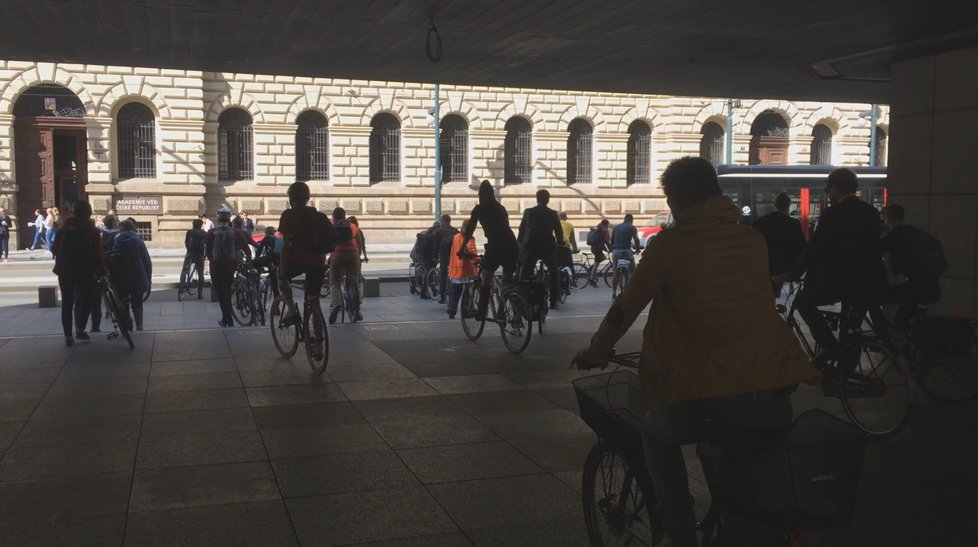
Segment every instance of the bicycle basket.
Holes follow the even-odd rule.
[[[707,442],[700,443],[697,449],[715,507],[720,511],[771,530],[795,533],[846,525],[850,522],[861,472],[866,435],[856,427],[821,410],[809,410],[796,419],[787,438],[778,446],[751,451],[737,450]]]
[[[580,378],[572,382],[577,398],[581,418],[601,439],[617,439],[641,447],[641,424],[648,407],[646,399],[641,390],[639,379],[632,371],[619,371]]]

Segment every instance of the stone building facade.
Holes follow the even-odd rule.
[[[359,217],[375,242],[408,243],[414,232],[433,221],[435,206],[434,86],[429,84],[223,73],[131,67],[0,61],[0,204],[15,214],[19,231],[42,200],[60,202],[56,194],[31,193],[36,184],[55,184],[33,165],[33,129],[26,128],[23,101],[43,99],[44,115],[63,114],[45,95],[60,86],[81,105],[74,114],[80,154],[65,165],[97,212],[103,212],[125,197],[162,196],[162,208],[135,216],[154,246],[180,245],[184,231],[201,210],[213,213],[222,205],[249,212],[259,225],[275,224],[286,203],[285,190],[297,178],[297,143],[298,120],[304,112],[315,111],[324,145],[316,176],[308,177],[315,205],[326,212],[338,204]],[[464,167],[464,176],[446,177],[441,190],[441,211],[460,218],[474,206],[478,182],[485,178],[496,184],[501,199],[516,223],[523,208],[533,205],[537,188],[550,189],[553,208],[565,210],[581,226],[631,211],[638,217],[666,207],[657,178],[671,159],[702,153],[706,131],[726,130],[727,105],[724,99],[443,85],[439,94],[441,119],[453,116],[466,135],[455,163]],[[813,134],[829,134],[829,145],[822,142],[821,161],[838,165],[866,165],[869,161],[870,122],[859,113],[869,109],[869,104],[832,104],[761,99],[739,101],[733,112],[733,162],[746,164],[751,160],[752,127],[760,116],[773,114],[783,122],[786,164],[807,164],[812,160]],[[120,114],[129,103],[141,103],[150,117],[141,127],[151,137],[143,152],[119,153],[123,135],[133,135]],[[374,176],[370,149],[382,146],[378,120],[392,117],[399,143],[375,168],[388,176]],[[221,150],[238,137],[221,129],[230,108],[249,125],[250,149]],[[508,174],[509,146],[521,147],[529,168],[518,180]],[[530,131],[525,141],[508,143],[508,123],[515,119]],[[141,171],[129,168],[134,153],[149,166]],[[222,174],[242,163],[248,168],[222,180]],[[884,106],[878,127],[885,133],[889,116]]]

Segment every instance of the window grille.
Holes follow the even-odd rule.
[[[370,139],[370,182],[393,181],[400,181],[400,143],[401,131],[399,121],[391,114],[383,113],[375,116],[371,123],[372,128]]]
[[[751,130],[752,136],[760,136],[785,138],[789,137],[789,129],[785,120],[782,116],[773,111],[765,111],[758,115],[752,125]]]
[[[119,178],[145,177],[150,178],[156,178],[155,143],[155,119],[152,111],[145,105],[136,102],[127,104],[121,108],[117,116],[117,142]]]
[[[589,123],[581,119],[573,120],[569,127],[567,167],[568,165],[568,183],[590,183],[592,179],[592,154],[593,132]]]
[[[700,147],[700,157],[708,160],[712,165],[720,165],[724,160],[724,131],[719,124],[710,122],[703,125]]]
[[[137,221],[135,224],[135,233],[144,241],[152,241],[152,222],[141,222]]]
[[[651,129],[646,123],[637,120],[629,126],[629,136],[627,152],[627,184],[647,184],[651,182]]]
[[[514,184],[532,181],[532,131],[528,121],[522,118],[516,117],[509,120],[506,125],[506,135],[504,151],[505,161],[505,184]]]
[[[458,115],[447,115],[441,122],[441,135],[440,142],[441,152],[442,178],[443,182],[463,182],[468,180],[467,156],[468,148],[468,130],[466,121]]]
[[[253,136],[251,116],[242,109],[233,108],[224,111],[219,118],[218,143],[219,179],[228,181],[250,179],[254,177],[253,160]]]
[[[820,124],[815,126],[813,133],[813,140],[811,146],[811,152],[810,163],[813,165],[831,165],[832,141],[832,133],[830,129],[824,125]]]
[[[877,132],[875,156],[875,166],[886,166],[887,139],[887,134],[883,129],[877,126]]]
[[[296,176],[298,181],[319,180],[329,180],[328,132],[328,126],[327,121],[323,115],[315,111],[306,111],[297,118],[296,145]]]
[[[15,116],[48,117],[75,117],[80,118],[85,116],[85,109],[80,99],[70,90],[62,86],[54,84],[42,84],[31,87],[20,95],[14,105],[13,112]]]

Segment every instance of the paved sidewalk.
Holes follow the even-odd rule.
[[[610,301],[609,289],[585,289],[552,314],[541,337],[535,333],[524,355],[510,356],[492,328],[477,343],[466,340],[457,321],[446,321],[442,306],[408,296],[405,284],[383,284],[384,297],[367,300],[363,324],[331,326],[330,364],[324,376],[312,376],[302,356],[280,359],[265,328],[217,329],[217,304],[177,301],[171,291],[158,293],[147,303],[146,332],[137,334],[135,351],[103,337],[66,349],[58,332],[59,310],[12,305],[0,309],[0,545],[336,545],[437,546],[500,545],[557,546],[586,545],[580,494],[580,469],[595,436],[576,416],[576,402],[569,382],[582,374],[567,368],[571,355],[586,343]],[[978,485],[973,463],[978,455],[978,406],[944,407],[922,398],[907,430],[894,440],[869,444],[854,526],[826,534],[826,546],[961,546],[975,544],[969,500]],[[839,404],[803,387],[795,396],[796,412],[817,405],[839,413]],[[709,497],[694,471],[694,492],[701,512]],[[637,349],[643,319],[619,346]]]

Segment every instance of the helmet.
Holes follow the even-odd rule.
[[[218,210],[217,215],[218,220],[225,220],[229,221],[231,219],[232,213],[230,209],[226,207],[223,207]]]

